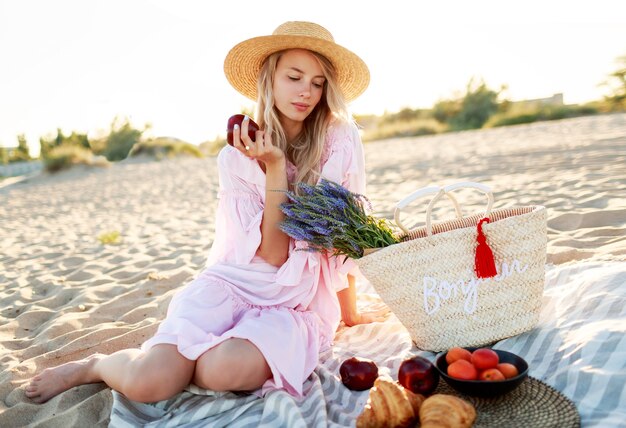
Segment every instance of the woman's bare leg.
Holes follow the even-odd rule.
[[[248,340],[236,338],[231,338],[207,351],[198,358],[192,381],[197,386],[215,391],[252,391],[261,387],[267,379],[272,378],[272,373],[263,355],[257,347]]]
[[[180,354],[175,345],[162,344],[152,347],[146,354],[138,349],[126,349],[107,355],[97,354],[83,360],[71,362],[45,370],[33,378],[26,388],[26,396],[38,403],[43,403],[58,394],[75,386],[103,381],[110,387],[120,392],[132,400],[144,402],[153,402],[169,398],[182,390],[189,384],[194,372],[195,362],[187,359]]]

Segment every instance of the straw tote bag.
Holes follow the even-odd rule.
[[[482,346],[532,329],[538,321],[544,288],[547,239],[547,219],[546,208],[542,206],[524,206],[492,210],[493,195],[489,187],[479,183],[463,182],[444,187],[429,187],[418,190],[398,203],[395,212],[395,221],[404,232],[400,237],[403,242],[369,252],[355,261],[364,275],[409,332],[417,347],[425,350],[440,351],[455,347]],[[460,205],[451,192],[461,188],[472,188],[483,192],[488,199],[485,214],[463,216]],[[427,208],[425,226],[412,230],[406,229],[400,220],[400,211],[414,200],[434,194]],[[435,224],[430,223],[433,206],[446,195],[455,205],[456,218]]]

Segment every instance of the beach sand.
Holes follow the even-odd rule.
[[[41,175],[0,189],[0,426],[107,426],[112,400],[111,391],[100,383],[73,388],[43,405],[32,404],[22,390],[31,376],[45,368],[100,352],[107,354],[126,347],[137,347],[155,332],[158,321],[163,318],[173,293],[202,269],[214,235],[213,222],[218,184],[215,158],[180,159],[157,162],[122,162],[107,168],[77,168],[51,176]],[[477,181],[492,187],[495,198],[494,208],[532,204],[548,206],[548,263],[561,264],[594,259],[626,261],[626,113],[492,129],[365,144],[368,178],[368,194],[377,215],[393,218],[394,204],[420,187],[451,184],[460,181]],[[474,191],[461,191],[458,196],[466,212],[481,211],[485,203],[484,196]],[[425,202],[414,202],[401,217],[408,224],[424,222]],[[435,221],[453,213],[444,200],[433,214]],[[118,231],[118,243],[103,245],[98,237]]]

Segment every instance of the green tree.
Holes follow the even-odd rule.
[[[460,111],[456,115],[452,117],[449,123],[452,130],[478,129],[482,127],[492,115],[498,111],[498,104],[497,99],[500,93],[489,89],[482,79],[477,85],[472,78],[467,86],[466,93],[461,103]]]
[[[27,161],[31,159],[28,144],[26,138],[23,133],[17,136],[18,146],[9,150],[6,150],[6,154],[8,162],[14,162]]]
[[[15,158],[19,158],[16,160],[22,160],[24,161],[31,160],[30,153],[28,146],[28,141],[26,141],[26,137],[23,133],[17,136],[17,148],[15,151]]]
[[[482,80],[478,83],[472,78],[467,85],[465,95],[461,98],[446,100],[441,100],[434,105],[433,110],[433,117],[440,122],[448,124],[451,130],[456,130],[477,129],[482,127],[493,114],[497,112],[499,108],[497,99],[502,90],[497,92],[487,87],[486,83]]]
[[[626,55],[617,58],[616,62],[618,65],[618,69],[611,73],[603,84],[604,85],[609,87],[612,92],[611,94],[605,97],[606,102],[608,103],[611,109],[617,111],[626,109]]]
[[[461,99],[453,99],[451,100],[441,100],[436,103],[433,107],[433,117],[441,123],[447,123],[454,117],[460,113],[461,107]]]
[[[63,139],[63,144],[68,144],[75,145],[91,150],[87,134],[80,134],[73,131],[71,135]]]
[[[40,137],[40,156],[42,159],[46,159],[53,148],[60,146],[63,142],[66,137],[63,134],[61,128],[57,128],[57,132],[56,136],[48,138]]]
[[[146,125],[143,130],[135,129],[130,123],[128,119],[124,119],[123,121],[116,117],[111,125],[111,130],[109,135],[106,139],[106,144],[104,147],[102,154],[110,161],[116,161],[125,159],[134,145],[140,141],[143,134],[150,126]]]
[[[40,156],[43,160],[44,159],[48,156],[48,154],[54,147],[54,142],[50,140],[45,139],[44,137],[40,137],[39,141],[40,145]]]
[[[60,146],[63,142],[65,138],[61,129],[59,128],[57,128],[57,135],[54,141],[54,147],[56,147]]]
[[[41,158],[46,159],[51,150],[62,145],[67,146],[76,146],[90,150],[91,150],[87,134],[81,134],[74,131],[68,136],[64,135],[61,129],[57,127],[57,132],[56,136],[47,139],[42,137],[40,140],[40,154]]]

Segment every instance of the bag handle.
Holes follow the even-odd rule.
[[[494,200],[493,193],[489,187],[480,183],[472,182],[460,182],[443,187],[438,193],[430,202],[427,209],[426,218],[426,229],[428,237],[432,235],[432,226],[431,221],[432,209],[437,201],[444,195],[449,195],[450,192],[463,188],[474,188],[484,193],[487,197],[487,206],[483,217],[489,217],[490,215]]]
[[[400,220],[400,211],[417,199],[430,195],[440,193],[443,189],[438,186],[433,186],[431,187],[426,187],[418,190],[406,197],[397,203],[394,212],[394,221],[405,233],[409,233],[409,229],[402,224]],[[458,220],[462,218],[462,213],[461,208],[456,198],[450,193],[445,193],[448,198],[453,202]]]
[[[493,194],[490,188],[484,184],[473,182],[459,182],[443,187],[436,186],[423,188],[418,190],[397,203],[394,213],[394,219],[396,223],[406,234],[411,231],[403,225],[400,220],[400,211],[410,203],[417,199],[428,195],[435,194],[427,207],[426,216],[426,229],[428,237],[432,235],[432,225],[431,220],[432,214],[432,210],[436,202],[444,195],[453,201],[458,220],[462,218],[461,209],[456,199],[451,192],[463,188],[474,188],[484,193],[487,197],[488,201],[484,217],[489,217],[494,202]]]

